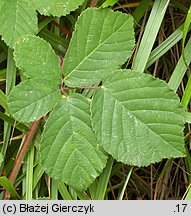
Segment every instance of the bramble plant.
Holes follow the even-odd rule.
[[[61,68],[59,57],[48,42],[36,35],[38,29],[36,10],[45,15],[64,16],[75,9],[85,1],[81,0],[71,1],[61,0],[53,1],[11,0],[9,1],[1,1],[0,6],[4,16],[0,18],[0,33],[5,42],[14,50],[14,58],[16,65],[25,77],[23,81],[13,88],[8,99],[10,113],[17,121],[29,124],[47,115],[47,120],[44,126],[40,144],[40,158],[43,168],[52,178],[62,180],[76,189],[82,191],[89,187],[100,174],[106,165],[108,154],[116,160],[132,166],[146,166],[160,161],[165,158],[185,157],[183,128],[185,121],[185,112],[181,106],[177,94],[163,81],[135,69],[124,69],[124,64],[131,56],[135,47],[134,24],[132,16],[106,8],[89,8],[82,12],[77,20],[67,52],[64,58],[64,64]],[[8,31],[6,25],[11,26]],[[13,14],[7,17],[6,13]],[[91,94],[86,94],[88,89]]]

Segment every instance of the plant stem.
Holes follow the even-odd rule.
[[[22,164],[22,162],[24,158],[32,140],[41,121],[41,119],[38,120],[33,122],[33,123],[26,135],[25,139],[22,145],[14,162],[13,167],[9,176],[9,180],[13,185],[15,181],[19,171]],[[10,197],[10,195],[6,190],[4,194],[4,199],[9,199]]]
[[[134,167],[132,166],[130,169],[129,173],[128,174],[124,185],[120,194],[119,199],[120,200],[122,200],[126,189],[128,183],[131,175]]]
[[[52,20],[51,23],[57,27],[66,35],[70,37],[72,36],[72,32],[71,32],[56,22],[57,21]]]
[[[92,7],[96,7],[97,1],[98,0],[90,0],[90,2],[89,6]]]

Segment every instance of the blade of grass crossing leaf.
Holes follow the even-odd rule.
[[[182,55],[177,64],[173,72],[168,84],[169,84],[170,88],[175,91],[177,91],[178,88],[183,79],[184,76],[187,70],[187,66],[185,65],[187,64],[188,65],[190,64],[191,60],[191,51],[190,53],[191,47],[191,38],[190,38],[186,46],[185,50],[185,61],[183,60],[183,55]],[[186,60],[186,63],[186,64],[185,63]]]
[[[33,175],[34,157],[34,153],[35,149],[33,144],[28,152],[27,157],[26,177],[26,200],[32,200],[33,198],[33,180],[34,176]]]
[[[135,71],[144,72],[145,68],[155,41],[162,22],[169,2],[170,1],[158,0],[154,2],[152,10],[144,32],[143,37],[141,41],[140,46],[137,53],[136,57],[133,63],[133,68]]]
[[[0,177],[0,185],[6,189],[15,199],[20,199],[19,195],[18,194],[15,189],[11,183],[7,178],[8,177],[2,176],[4,177]]]
[[[14,87],[16,78],[16,68],[15,63],[13,57],[13,50],[9,48],[8,51],[7,65],[6,82],[6,96],[8,96],[12,88]],[[1,150],[1,152],[3,156],[4,157],[6,153],[10,137],[11,133],[11,125],[6,122],[4,124],[4,129],[3,144]],[[0,175],[1,173],[3,168],[3,164],[2,162],[0,169]]]
[[[113,158],[110,156],[108,159],[107,164],[100,176],[99,179],[97,191],[95,199],[98,200],[104,200],[104,198],[106,194],[107,187],[111,173],[112,168],[113,164]]]

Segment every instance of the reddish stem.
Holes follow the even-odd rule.
[[[53,20],[51,21],[52,23],[53,24],[57,27],[66,35],[71,37],[72,36],[72,32],[71,32],[59,24]]]
[[[89,6],[92,7],[96,7],[97,1],[98,0],[91,0]]]
[[[29,149],[30,145],[31,142],[34,136],[41,121],[41,119],[37,120],[39,121],[34,121],[29,130],[26,134],[25,139],[20,149],[14,162],[13,167],[9,176],[9,180],[13,185],[15,181],[21,166],[24,158],[28,149]],[[4,199],[6,200],[10,198],[10,195],[8,191],[5,191],[4,195]]]

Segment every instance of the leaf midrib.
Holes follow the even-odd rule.
[[[38,101],[40,101],[47,97],[48,97],[54,94],[59,93],[57,88],[56,90],[52,91],[51,94],[46,95],[38,100],[31,103],[23,108],[19,108],[19,110],[13,113],[16,114],[17,114],[17,113],[22,111],[22,110],[26,109],[36,103],[38,103]],[[12,101],[12,102],[19,101],[21,101],[19,100],[21,99],[17,100]]]
[[[157,136],[161,138],[169,147],[169,144],[171,148],[172,146],[177,152],[177,149],[167,141],[162,137],[154,131],[146,124],[137,117],[133,112],[128,110],[123,104],[122,102],[121,104],[119,100],[118,102],[118,99],[113,95],[111,93],[108,89],[104,88],[101,90],[103,90],[110,95],[110,97],[114,98],[123,109],[127,110],[127,112],[128,112],[135,118],[145,126],[153,133]]]
[[[76,66],[71,72],[66,75],[65,79],[66,81],[68,77],[79,67],[84,63],[82,62],[85,62],[88,58],[88,57],[92,55],[92,53],[96,51],[96,50],[100,48],[100,46],[101,46],[114,35],[125,25],[127,24],[125,23],[129,21],[129,16],[128,18],[124,23],[124,24],[120,26],[120,28],[111,35],[108,37],[101,43],[95,48],[86,56],[85,57],[84,59],[80,61],[80,63],[76,65]]]

